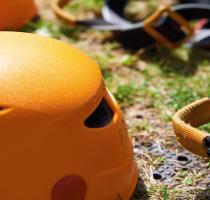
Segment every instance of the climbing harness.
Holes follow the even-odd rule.
[[[187,149],[195,154],[205,157],[210,157],[210,135],[207,133],[196,128],[209,122],[210,122],[210,98],[205,98],[200,100],[199,100],[183,108],[176,113],[173,118],[173,127],[175,132],[177,136],[178,141]]]
[[[147,47],[159,43],[164,46],[170,48],[174,48],[179,46],[193,38],[194,32],[194,28],[188,23],[194,20],[199,20],[205,18],[210,18],[210,1],[208,0],[200,1],[196,0],[188,1],[180,1],[180,4],[172,6],[167,5],[167,6],[162,5],[158,8],[156,12],[143,21],[141,22],[133,23],[127,20],[124,15],[124,9],[127,3],[127,0],[105,0],[105,4],[102,11],[103,18],[98,18],[87,20],[79,20],[74,16],[70,13],[66,12],[62,9],[71,0],[52,0],[52,8],[56,15],[61,19],[71,25],[82,25],[97,29],[98,30],[110,30],[115,32],[119,40],[124,46],[128,48],[137,49]],[[202,36],[205,31],[205,36],[199,38],[198,36],[192,43],[192,47],[193,46],[201,48],[205,48],[210,46],[210,36],[209,29],[202,30]]]

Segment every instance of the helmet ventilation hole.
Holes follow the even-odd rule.
[[[11,111],[10,107],[0,105],[0,112],[1,116],[3,114],[9,113],[7,112]]]
[[[4,111],[10,108],[5,106],[0,105],[0,112]]]
[[[103,98],[101,102],[94,112],[85,120],[85,126],[87,126],[89,128],[101,128],[106,126],[111,122],[113,117],[113,113],[111,109],[105,99]]]
[[[157,173],[153,173],[153,178],[156,180],[161,180],[162,178],[161,174]]]

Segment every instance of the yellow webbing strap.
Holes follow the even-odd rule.
[[[178,141],[187,149],[192,152],[198,155],[205,157],[210,156],[209,152],[210,148],[210,135],[207,133],[201,131],[196,128],[209,122],[210,122],[210,98],[205,98],[200,100],[199,100],[183,108],[176,113],[173,118],[173,127],[175,132],[177,136]]]
[[[67,12],[65,12],[62,8],[71,0],[52,0],[51,3],[51,7],[55,14],[62,20],[70,24],[71,25],[76,25],[77,21],[77,18],[76,20],[75,16],[72,15]]]

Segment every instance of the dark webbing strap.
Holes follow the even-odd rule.
[[[145,31],[144,26],[144,22],[134,23],[127,20],[124,16],[124,9],[127,3],[127,0],[106,0],[102,13],[104,18],[99,18],[88,20],[77,20],[72,16],[68,13],[66,13],[61,9],[70,0],[53,0],[52,7],[55,12],[59,17],[68,22],[72,24],[84,25],[99,30],[111,30],[117,33],[118,38],[123,45],[128,48],[138,49],[140,48],[149,46],[157,42],[149,33]],[[197,20],[204,18],[210,18],[210,0],[190,0],[188,1],[182,0],[180,4],[173,6],[172,9],[174,11],[184,18],[188,21]],[[174,42],[180,41],[186,37],[185,33],[181,29],[179,24],[178,24],[168,16],[164,15],[154,26],[161,34],[171,41]],[[206,34],[205,40],[205,44],[210,45],[210,34]],[[196,47],[196,43],[194,40],[194,44]],[[201,40],[197,42],[201,44]],[[199,46],[202,47],[202,45]]]

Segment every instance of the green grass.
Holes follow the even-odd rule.
[[[169,194],[167,186],[164,186],[163,191],[163,198],[164,200],[168,200],[169,199],[168,195],[169,196],[168,192]]]
[[[74,0],[70,2],[65,8],[66,11],[69,12],[74,15],[78,17],[88,15],[90,13],[96,13],[94,14],[100,13],[100,11],[103,5],[104,1],[102,0]]]
[[[156,49],[141,50],[137,52],[124,49],[114,40],[110,40],[111,32],[101,32],[88,29],[84,27],[71,27],[62,23],[56,23],[42,19],[35,22],[30,23],[22,30],[28,32],[33,32],[50,36],[68,42],[77,46],[87,53],[99,64],[107,87],[113,93],[123,110],[132,109],[135,111],[136,106],[141,105],[139,113],[143,116],[137,119],[127,120],[130,134],[139,134],[152,139],[152,135],[162,135],[156,140],[166,141],[168,134],[172,133],[172,129],[168,128],[171,123],[171,118],[176,111],[186,105],[198,99],[205,97],[210,96],[210,54],[200,50],[190,49],[183,46],[175,50],[169,50],[161,47]],[[179,200],[177,199],[189,200],[193,199],[199,192],[203,194],[205,192],[196,188],[197,184],[203,179],[206,168],[198,171],[193,169],[193,172],[184,170],[177,172],[176,176],[180,187],[170,187],[162,183],[156,183],[150,180],[145,179],[147,188],[138,187],[135,193],[136,199],[165,200]],[[81,18],[100,16],[100,11],[103,4],[103,0],[74,0],[64,9]],[[143,18],[156,8],[160,1],[148,0],[150,1],[135,1],[136,7],[130,4],[126,11],[129,18],[136,19]],[[166,160],[163,155],[161,157],[146,159],[142,156],[139,162],[149,162],[148,174],[152,168],[163,165]],[[210,124],[200,127],[200,129],[210,133]],[[173,147],[177,148],[178,144],[175,138],[169,138],[173,143]],[[148,113],[153,115],[146,115]],[[142,174],[143,178],[145,174]]]
[[[170,121],[174,112],[186,105],[201,98],[210,96],[210,63],[209,65],[210,55],[202,51],[193,49],[189,50],[183,47],[173,51],[169,51],[163,48],[157,51],[147,51],[139,56],[138,53],[124,51],[119,58],[114,56],[115,49],[102,49],[101,53],[97,53],[93,56],[101,66],[105,79],[105,81],[110,90],[114,93],[119,102],[123,104],[127,101],[129,105],[140,102],[146,102],[148,106],[158,109],[160,114],[159,116],[166,121]],[[127,73],[121,73],[120,70],[116,70],[114,66],[120,66],[123,70],[127,70]]]
[[[46,36],[51,37],[58,39],[62,36],[61,35],[60,27],[58,26],[54,23],[50,21],[42,19],[40,19],[34,22],[30,22],[21,30],[24,32],[33,32],[37,34]]]
[[[120,77],[116,76],[120,85],[120,80],[129,79],[133,79],[135,83],[134,85],[130,85],[120,86],[115,94],[120,103],[123,102],[123,99],[127,99],[129,102],[133,101],[137,97],[143,101],[149,102],[149,106],[156,108],[160,110],[160,115],[167,121],[171,120],[171,117],[175,111],[192,102],[201,98],[205,97],[210,96],[210,80],[209,76],[210,72],[209,62],[207,61],[208,57],[203,61],[198,62],[199,58],[192,62],[191,57],[185,58],[185,55],[189,56],[188,51],[183,48],[176,51],[180,51],[183,53],[177,55],[177,52],[171,52],[170,55],[163,49],[159,52],[152,53],[148,53],[139,57],[138,59],[145,63],[145,67],[139,71],[135,70],[134,76],[126,75]],[[202,52],[197,50],[197,56],[202,55]],[[127,66],[127,62],[122,65],[125,67]],[[172,61],[171,57],[175,57]],[[133,54],[132,57],[136,57]],[[131,68],[130,71],[134,71]],[[135,84],[135,88],[133,88]]]
[[[133,83],[127,83],[129,84],[119,85],[118,86],[115,93],[114,94],[115,97],[121,105],[124,104],[128,105],[126,106],[133,105],[135,102],[135,98],[136,100],[135,96],[138,96],[139,89],[138,86],[137,86]]]
[[[210,135],[210,123],[206,124],[200,127],[200,131],[201,130],[208,132]]]

